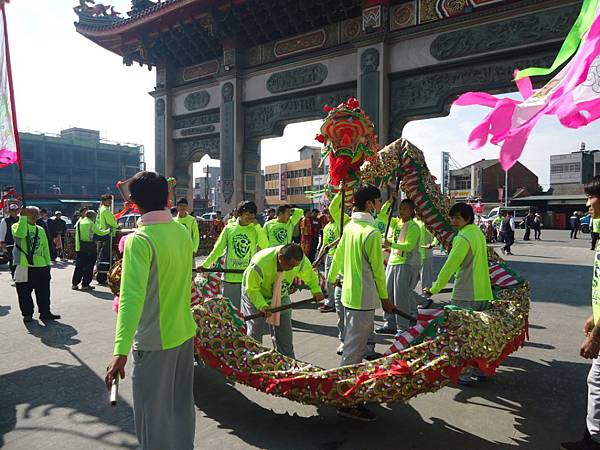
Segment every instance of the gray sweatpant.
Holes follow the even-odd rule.
[[[395,305],[400,310],[413,316],[417,316],[417,296],[415,289],[420,277],[420,266],[414,266],[403,264],[399,265],[388,265],[386,269],[386,284],[389,298]],[[404,331],[410,327],[409,321],[394,314],[384,313],[384,327],[397,330],[399,332]]]
[[[595,442],[600,443],[600,357],[593,359],[587,379],[588,389],[588,408],[586,421],[588,430],[592,438]]]
[[[229,298],[234,306],[239,310],[241,307],[241,283],[224,282],[223,287],[223,297]]]
[[[421,288],[430,288],[433,284],[434,279],[433,268],[433,258],[426,258],[422,260],[421,279]]]
[[[341,301],[341,288],[335,286],[334,296],[336,312],[338,318],[337,322],[338,332],[338,339],[342,342],[344,342],[345,326],[345,308]]]
[[[247,330],[247,335],[251,337],[262,345],[262,339],[265,334],[270,333],[272,338],[274,348],[279,352],[288,357],[295,358],[293,346],[292,317],[292,310],[288,309],[280,313],[280,326],[274,326],[269,325],[264,317],[252,320],[246,322]],[[255,314],[259,312],[243,294],[242,296],[242,313],[245,315]],[[290,304],[291,300],[289,296],[284,296],[281,300],[282,305]]]
[[[335,288],[332,283],[327,282],[327,297],[323,303],[327,306],[331,307],[335,307],[335,296],[337,293],[338,288]],[[326,255],[325,260],[325,276],[327,280],[329,274],[329,270],[331,266],[332,261],[332,257],[330,255]],[[340,294],[341,296],[341,291]]]
[[[345,325],[344,348],[340,366],[351,365],[361,363],[363,358],[367,352],[367,344],[373,334],[374,322],[374,310],[353,310],[345,307]]]
[[[195,414],[193,390],[194,369],[193,364],[193,337],[179,346],[168,350],[150,351],[132,350],[133,363],[132,380],[134,419],[136,432],[142,450],[170,449],[175,450],[184,450],[193,449],[195,432]]]

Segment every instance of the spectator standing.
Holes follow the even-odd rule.
[[[512,211],[506,211],[506,214],[501,226],[501,230],[504,237],[504,241],[505,245],[502,249],[503,253],[508,255],[512,255],[511,247],[514,243],[515,237],[515,223]]]
[[[310,257],[312,244],[313,231],[312,214],[310,210],[304,210],[304,215],[300,222],[300,242],[303,254],[308,257],[311,262],[315,259]]]
[[[311,217],[312,221],[312,236],[310,252],[308,256],[311,261],[315,260],[319,244],[320,237],[322,233],[323,224],[321,219],[319,216],[319,210],[313,208]]]
[[[64,250],[63,245],[66,240],[66,222],[62,218],[62,211],[55,211],[54,218],[49,219],[52,221],[53,225],[54,234],[53,238],[56,251],[56,257],[60,254],[60,258],[64,260]]]
[[[13,252],[13,260],[16,265],[15,276],[16,287],[20,309],[22,314],[24,323],[30,323],[33,319],[34,306],[31,292],[35,292],[37,307],[38,305],[39,316],[41,321],[60,319],[59,315],[52,314],[50,310],[50,284],[51,276],[50,272],[51,260],[47,237],[44,229],[36,224],[40,216],[40,211],[35,205],[21,209],[19,221],[11,226],[15,245]]]
[[[534,227],[535,214],[530,210],[525,218],[525,232],[523,240],[525,241],[529,241],[530,239],[531,229],[535,228]]]
[[[16,203],[9,206],[9,215],[0,221],[0,248],[8,253],[9,269],[10,267],[11,276],[14,281],[14,276],[16,264],[13,260],[14,240],[12,233],[12,225],[18,222],[19,218],[19,207]]]
[[[542,216],[538,213],[536,213],[534,219],[533,227],[534,231],[534,239],[537,240],[541,240]]]
[[[72,278],[72,289],[77,291],[79,283],[82,283],[81,291],[87,291],[95,289],[90,284],[93,278],[93,272],[97,257],[97,248],[95,236],[107,236],[111,232],[110,228],[100,229],[96,223],[96,212],[88,210],[83,218],[78,221],[75,231],[75,246],[76,258],[74,272]]]
[[[54,236],[54,225],[52,221],[50,221],[48,213],[46,209],[43,208],[39,210],[40,212],[40,217],[36,223],[43,228],[45,232],[49,247],[50,255],[52,261],[56,260],[56,251],[53,238]]]
[[[579,214],[578,212],[574,212],[572,216],[570,218],[570,224],[571,228],[570,237],[572,239],[577,239],[577,234],[579,230],[581,222],[580,219]]]

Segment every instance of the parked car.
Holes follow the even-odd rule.
[[[591,216],[592,215],[588,214],[587,215],[581,218],[580,221],[580,231],[584,233],[590,233],[591,229]]]
[[[200,218],[202,220],[208,221],[215,220],[217,215],[217,213],[215,212],[209,212],[201,215]]]
[[[524,220],[531,208],[528,206],[523,206],[507,207],[501,206],[503,207],[497,207],[492,209],[489,214],[485,219],[485,221],[493,221],[499,215],[504,216],[506,211],[512,211],[516,228],[524,228],[525,224]]]
[[[141,217],[141,215],[137,213],[129,213],[131,214],[126,214],[119,218],[117,221],[119,228],[129,229],[136,228],[137,224],[137,220]]]

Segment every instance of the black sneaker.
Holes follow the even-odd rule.
[[[83,291],[90,291],[95,289],[95,287],[94,286],[86,285],[84,286],[82,286],[80,290]]]
[[[383,354],[378,352],[371,352],[373,353],[369,353],[364,356],[364,359],[368,361],[372,361],[383,357]]]
[[[61,318],[61,316],[59,315],[54,314],[50,313],[45,313],[47,314],[40,314],[40,320],[45,321],[57,320]]]
[[[363,405],[360,405],[355,407],[351,407],[339,408],[336,413],[341,416],[360,421],[367,422],[372,422],[376,420],[376,416],[373,412],[368,409]]]
[[[23,316],[23,322],[25,323],[29,323],[33,321],[33,319],[32,315],[26,315],[28,316]]]
[[[396,335],[397,332],[398,331],[391,328],[384,327],[380,327],[375,330],[375,333],[379,334],[390,335]]]

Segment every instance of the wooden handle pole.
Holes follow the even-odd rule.
[[[392,204],[389,211],[388,218],[386,226],[384,235],[383,236],[384,240],[388,238],[387,237],[391,224],[391,221],[393,213],[395,209],[397,198],[399,192],[400,184],[400,177],[398,177],[397,180],[395,188],[395,195],[393,199]]]
[[[304,304],[310,303],[316,300],[313,298],[308,299],[289,304],[273,308],[269,308],[262,312],[246,316],[244,316],[244,321],[247,321],[259,318],[264,317],[264,312],[268,312],[273,313],[284,311],[298,306]]]

